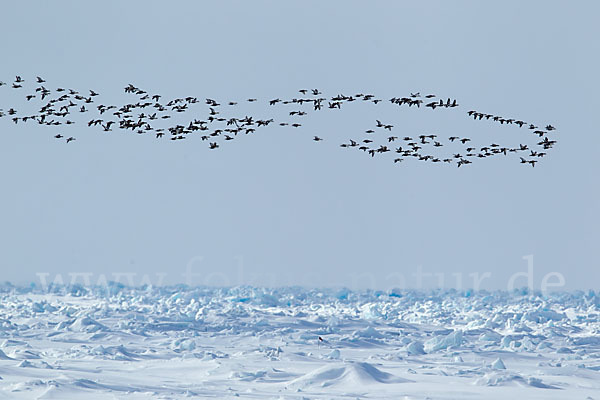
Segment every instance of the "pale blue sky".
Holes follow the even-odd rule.
[[[471,286],[468,273],[492,273],[482,288],[505,288],[510,275],[528,268],[523,256],[534,254],[534,285],[537,289],[544,274],[555,271],[564,275],[567,288],[598,288],[600,272],[596,249],[599,242],[598,130],[595,115],[599,107],[600,34],[598,2],[510,1],[351,2],[347,1],[257,2],[60,1],[38,2],[36,8],[15,2],[2,4],[0,81],[11,82],[16,74],[30,80],[42,75],[51,87],[62,86],[100,91],[104,104],[121,104],[127,100],[122,89],[128,82],[168,98],[186,96],[209,97],[224,101],[257,97],[263,103],[245,107],[257,117],[284,117],[263,102],[273,97],[294,97],[300,88],[318,88],[326,94],[370,92],[384,99],[420,90],[458,99],[461,107],[445,114],[406,112],[389,104],[310,116],[301,132],[273,129],[210,152],[199,138],[180,143],[74,126],[79,140],[68,145],[54,140],[47,129],[14,125],[6,118],[0,119],[2,195],[0,199],[0,266],[3,280],[38,283],[37,272],[66,275],[70,272],[93,272],[92,280],[119,272],[143,274],[167,273],[166,282],[184,282],[185,267],[195,258],[193,283],[219,283],[218,270],[232,284],[398,287],[391,274],[404,275],[407,286],[416,286],[414,272],[445,273],[445,287],[454,286],[452,273],[464,273],[463,287]],[[525,167],[513,160],[491,159],[462,168],[413,162],[400,165],[338,148],[339,143],[358,136],[378,118],[395,124],[394,133],[436,132],[497,140],[508,131],[468,119],[465,114],[470,108],[558,126],[557,144],[536,168]],[[15,95],[0,91],[0,108],[9,109]],[[437,278],[427,277],[424,286],[437,286]],[[327,139],[319,144],[310,140],[315,133]],[[243,279],[238,273],[240,256],[243,261]]]

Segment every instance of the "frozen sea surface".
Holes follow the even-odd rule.
[[[224,289],[173,287],[133,289],[117,285],[104,288],[56,287],[51,290],[5,286],[0,289],[0,399],[176,399],[199,398],[351,399],[600,399],[600,295],[593,292],[563,293],[546,296],[530,293],[435,291],[353,292],[348,290],[270,289],[243,287]]]

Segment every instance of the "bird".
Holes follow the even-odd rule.
[[[202,141],[208,141],[210,150],[218,148],[221,141],[232,141],[241,131],[246,134],[255,133],[274,122],[276,126],[300,128],[304,125],[283,120],[263,119],[228,115],[233,108],[221,108],[216,100],[207,98],[205,103],[208,107],[203,117],[194,115],[194,120],[181,125],[181,118],[170,119],[181,113],[197,113],[198,98],[192,96],[175,98],[163,102],[163,96],[141,89],[130,83],[123,89],[133,100],[119,104],[97,104],[101,95],[93,90],[79,92],[71,88],[59,87],[52,91],[45,88],[46,80],[39,76],[35,76],[35,92],[27,92],[26,80],[17,74],[12,84],[17,96],[22,95],[28,103],[38,107],[34,99],[42,99],[41,108],[23,112],[10,108],[6,112],[0,109],[0,118],[10,114],[10,120],[19,126],[32,122],[47,126],[70,125],[83,122],[89,127],[100,125],[104,131],[120,130],[140,134],[150,133],[158,139],[164,137],[167,131],[171,140],[178,141],[185,139],[191,134],[199,132]],[[450,163],[456,159],[458,167],[499,154],[508,155],[519,152],[528,151],[525,162],[534,166],[540,158],[545,157],[557,142],[553,137],[556,128],[552,123],[534,124],[523,119],[474,110],[467,111],[470,120],[497,122],[499,126],[526,127],[541,140],[513,144],[497,142],[479,148],[473,143],[466,148],[466,154],[445,154],[446,142],[436,135],[418,135],[418,140],[413,140],[412,135],[403,136],[404,145],[396,148],[394,162],[398,160],[416,159],[433,163]],[[354,95],[339,94],[325,97],[318,89],[301,89],[297,91],[304,97],[291,96],[279,97],[266,101],[269,105],[279,107],[294,105],[294,109],[285,111],[288,116],[309,118],[310,112],[331,109],[340,110],[342,106],[358,101],[379,104],[382,100],[371,93],[358,93]],[[432,100],[425,105],[433,110],[439,107],[454,108],[459,106],[457,100],[450,97],[444,100],[433,94],[423,95],[419,91],[392,97],[389,101],[398,106],[419,108],[424,99]],[[361,138],[339,145],[344,148],[356,147],[372,156],[382,156],[391,150],[378,142],[392,142],[398,140],[398,136],[385,136],[380,139],[373,135],[373,140]],[[370,135],[375,133],[377,128],[392,130],[395,125],[383,122],[377,118],[375,129],[368,129],[363,132]],[[477,137],[465,138],[450,135],[449,142],[478,142]],[[238,106],[234,110],[243,111],[237,100],[233,99],[223,103],[229,106]],[[74,112],[92,114],[84,122],[72,112]],[[247,103],[259,102],[256,97],[248,97]],[[321,141],[328,138],[313,136],[313,141]],[[68,143],[77,139],[72,136],[66,139]],[[54,138],[63,139],[63,134],[56,134]],[[0,80],[0,86],[8,85]],[[309,104],[309,109],[301,107]],[[88,106],[95,103],[96,107]]]

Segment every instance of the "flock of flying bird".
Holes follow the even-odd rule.
[[[124,88],[126,93],[135,96],[135,100],[121,106],[100,104],[97,99],[98,93],[92,90],[81,93],[73,89],[59,88],[52,90],[45,88],[46,81],[38,76],[34,82],[35,90],[23,96],[27,102],[40,102],[40,106],[34,113],[24,114],[11,107],[6,111],[0,108],[0,118],[9,117],[14,124],[35,123],[56,128],[65,125],[79,124],[76,115],[86,116],[94,114],[83,122],[88,127],[97,127],[108,133],[115,128],[140,134],[153,134],[157,139],[166,137],[174,141],[183,140],[193,134],[198,134],[202,141],[207,141],[209,149],[218,149],[224,142],[233,140],[239,135],[255,134],[258,130],[272,124],[282,127],[301,128],[301,118],[309,113],[327,109],[334,110],[353,102],[365,102],[377,104],[383,101],[372,94],[360,93],[348,96],[341,94],[328,98],[322,96],[321,91],[304,89],[298,91],[299,96],[291,99],[272,99],[268,101],[269,106],[288,105],[295,109],[286,113],[291,122],[277,122],[273,119],[256,119],[250,116],[239,117],[224,117],[225,113],[230,110],[235,111],[236,101],[220,103],[210,97],[201,102],[195,97],[176,98],[164,102],[160,94],[151,94],[130,84]],[[339,147],[357,149],[372,157],[378,156],[389,152],[394,154],[393,161],[399,163],[407,159],[415,159],[426,162],[455,164],[459,167],[487,157],[517,153],[522,164],[534,166],[556,142],[547,136],[557,129],[550,124],[539,126],[522,120],[471,110],[465,114],[477,121],[491,121],[502,125],[522,128],[536,136],[535,145],[519,144],[515,146],[505,146],[495,143],[477,147],[470,144],[471,138],[450,135],[446,140],[435,134],[424,134],[399,137],[393,135],[394,125],[376,120],[372,127],[364,132],[367,136],[361,139],[351,139]],[[393,97],[389,102],[400,107],[429,108],[455,108],[460,106],[455,98],[441,99],[431,93],[423,96],[417,92],[404,97]],[[204,104],[208,114],[202,119],[195,118],[183,124],[169,123],[171,118],[189,112],[195,104]],[[3,87],[17,91],[25,90],[26,81],[17,75],[11,85],[0,81],[0,99]],[[431,150],[451,146],[448,142],[460,145],[459,150],[442,157]],[[54,137],[58,140],[64,139],[68,143],[75,141],[76,137],[55,132]],[[383,132],[383,144],[374,144],[377,131]],[[319,143],[325,139],[314,135],[312,140]],[[248,98],[247,103],[257,102],[257,98]]]

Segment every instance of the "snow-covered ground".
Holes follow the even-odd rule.
[[[592,292],[548,295],[498,292],[354,292],[346,290],[314,290],[295,288],[271,290],[247,287],[224,289],[169,287],[134,289],[117,286],[89,289],[79,287],[60,287],[50,291],[5,286],[0,293],[0,399],[115,399],[250,398],[319,399],[324,398],[469,399],[600,399],[600,295]]]

